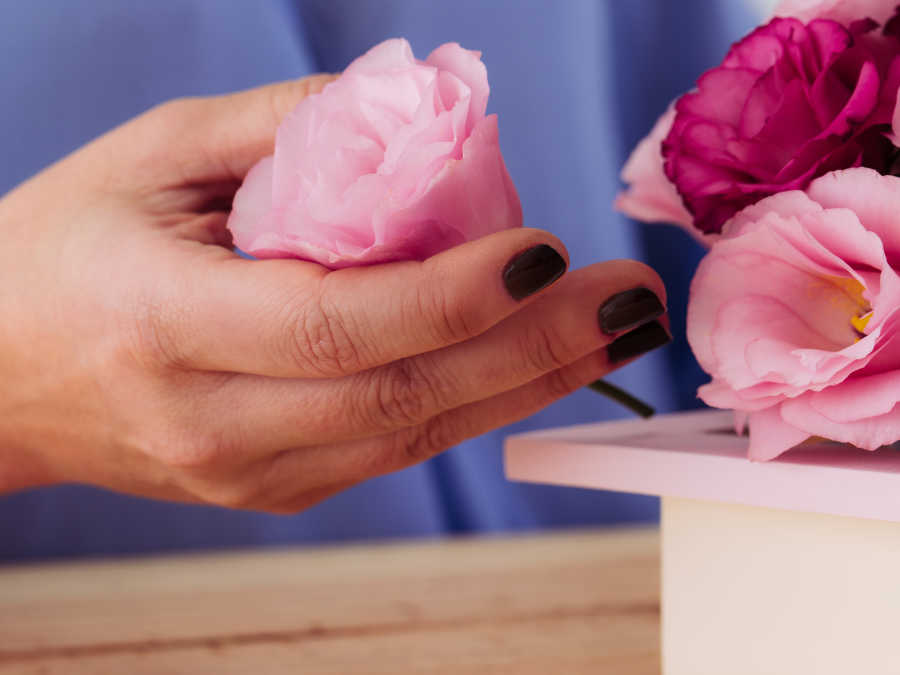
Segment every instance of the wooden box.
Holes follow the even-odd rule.
[[[872,453],[828,442],[808,443],[769,463],[750,462],[746,457],[747,438],[734,435],[730,412],[705,411],[661,416],[657,418],[546,430],[509,437],[506,446],[506,473],[510,479],[662,496],[662,647],[664,675],[803,675],[900,674],[900,451],[888,447]],[[597,579],[597,583],[615,583],[615,579]]]

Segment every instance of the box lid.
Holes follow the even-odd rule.
[[[707,410],[658,416],[648,420],[628,420],[537,431],[508,437],[505,444],[506,475],[510,480],[593,488],[652,495],[681,497],[900,522],[900,450],[890,446],[871,452],[828,441],[808,442],[769,462],[751,462],[747,457],[747,437],[735,435],[730,411]]]

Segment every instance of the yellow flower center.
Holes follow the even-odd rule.
[[[873,314],[871,310],[866,313],[861,315],[851,317],[850,323],[860,336],[864,336],[866,327]]]
[[[828,277],[829,281],[842,292],[832,297],[832,302],[837,303],[845,312],[848,308],[851,313],[849,322],[857,336],[857,341],[866,335],[866,328],[873,314],[872,308],[863,296],[864,287],[858,280],[848,277]]]

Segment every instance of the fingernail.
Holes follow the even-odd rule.
[[[610,334],[631,329],[646,323],[662,315],[666,310],[656,295],[647,288],[638,287],[613,295],[598,309],[598,317],[601,328],[605,333]]]
[[[502,275],[505,286],[512,297],[516,300],[521,300],[548,286],[562,276],[566,270],[566,263],[563,257],[549,245],[542,244],[526,250],[513,258],[504,269]]]
[[[672,338],[666,329],[657,321],[651,321],[615,339],[607,348],[608,363],[618,363],[638,356],[669,343]]]

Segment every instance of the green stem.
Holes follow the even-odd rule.
[[[648,418],[654,415],[655,411],[652,407],[620,388],[604,380],[600,379],[587,386],[589,388],[598,393],[602,394],[632,411],[641,417]]]

